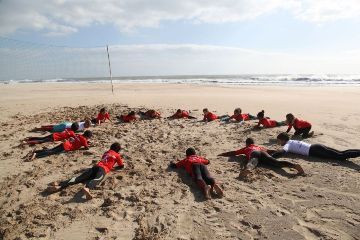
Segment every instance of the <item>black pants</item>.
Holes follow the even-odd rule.
[[[259,160],[259,164],[260,163],[271,166],[281,168],[287,167],[290,168],[294,168],[295,166],[296,165],[292,163],[287,161],[281,161],[277,160],[273,157],[267,153],[262,151],[253,151],[251,154],[251,158],[256,158]]]
[[[48,135],[44,137],[31,137],[26,140],[30,141],[36,141],[40,143],[51,142],[53,141],[53,137],[51,133],[50,135]]]
[[[80,175],[76,177],[74,177],[66,181],[64,181],[60,183],[61,189],[63,189],[71,185],[74,185],[80,183],[86,183],[86,187],[92,189],[93,189],[99,184],[100,184],[105,177],[106,173],[104,169],[101,167],[95,166],[89,169],[88,169]]]
[[[257,117],[250,114],[249,115],[249,120],[254,120],[259,119]]]
[[[294,135],[297,136],[302,135],[302,138],[306,138],[309,137],[309,133],[311,129],[311,126],[307,128],[295,129],[295,131]]]
[[[36,158],[42,158],[48,156],[57,154],[61,153],[65,151],[63,145],[64,144],[61,144],[51,149],[39,150],[35,151],[36,154]]]
[[[360,157],[360,149],[351,149],[343,151],[339,151],[335,149],[327,147],[323,145],[319,144],[312,144],[309,151],[309,156],[327,159],[346,160],[346,159]]]
[[[211,176],[206,166],[202,164],[194,164],[192,167],[193,174],[195,182],[196,181],[203,181],[208,185],[213,186],[215,183],[215,179],[211,177]]]

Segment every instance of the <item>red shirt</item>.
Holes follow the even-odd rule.
[[[188,118],[189,116],[189,112],[188,112],[184,110],[183,109],[180,113],[176,113],[172,116],[175,118]]]
[[[218,119],[218,116],[210,112],[208,112],[208,113],[204,115],[204,121],[212,121]]]
[[[109,113],[104,113],[106,114],[99,113],[96,119],[97,119],[97,121],[103,122],[107,119],[108,120],[110,120],[110,116]]]
[[[97,163],[97,166],[102,167],[105,171],[107,173],[111,171],[116,163],[119,165],[117,166],[124,166],[123,161],[119,153],[116,152],[112,150],[109,150],[103,154],[102,159],[101,161]]]
[[[129,122],[137,120],[137,118],[134,114],[133,116],[131,115],[122,115],[121,117],[122,121],[127,122]]]
[[[295,118],[294,123],[295,124],[288,124],[288,126],[289,126],[287,131],[290,131],[293,126],[295,130],[307,128],[312,126],[309,122]]]
[[[177,163],[176,162],[176,167],[179,168],[184,167],[186,171],[187,172],[192,176],[193,176],[192,165],[195,164],[205,164],[205,165],[209,164],[209,161],[206,159],[196,155],[191,155],[193,156],[186,157],[186,158],[182,160]]]
[[[264,118],[260,120],[259,123],[260,124],[262,124],[265,128],[269,128],[276,127],[277,125],[277,121],[266,118]]]
[[[63,143],[64,150],[67,151],[72,151],[80,149],[82,146],[87,147],[88,147],[87,139],[83,136],[81,135],[77,135],[76,133],[75,137],[73,137]]]
[[[53,133],[53,140],[55,141],[59,141],[68,139],[72,137],[75,137],[75,133],[71,130],[66,129],[66,130],[60,133]]]
[[[238,121],[246,121],[250,119],[249,114],[239,114],[237,115],[233,115],[229,118],[232,119],[234,119]]]
[[[238,155],[242,154],[246,156],[249,161],[251,157],[251,153],[254,151],[266,151],[266,149],[262,147],[254,145],[253,143],[252,145],[245,147],[236,151],[236,155]]]

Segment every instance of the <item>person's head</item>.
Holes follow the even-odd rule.
[[[106,108],[101,108],[100,111],[100,113],[105,114],[106,112]]]
[[[113,143],[110,147],[110,150],[112,150],[118,153],[119,153],[121,149],[121,145],[117,142]]]
[[[204,108],[203,111],[204,114],[210,113],[209,112],[208,108]]]
[[[286,119],[287,123],[291,123],[295,120],[295,116],[291,113],[289,113],[286,115]]]
[[[246,141],[246,146],[249,146],[255,143],[254,139],[250,137],[251,138],[247,138]]]
[[[186,156],[188,157],[194,155],[196,155],[196,152],[194,148],[188,148],[186,151]]]
[[[85,120],[84,124],[84,128],[89,128],[91,125],[91,120],[87,119],[88,120]]]
[[[262,111],[257,114],[258,119],[263,119],[265,117],[264,113],[265,113],[263,109]]]
[[[288,134],[284,132],[282,133],[281,133],[277,136],[277,140],[279,144],[279,145],[283,146],[288,142],[290,138]]]
[[[78,131],[79,127],[79,124],[76,122],[74,122],[71,126],[71,130],[75,132]]]
[[[241,114],[242,113],[242,109],[241,108],[237,108],[234,110],[234,114],[237,115]]]
[[[179,114],[183,111],[180,109],[179,109],[175,112],[178,114]]]
[[[84,137],[88,139],[90,139],[92,136],[93,135],[91,131],[90,130],[86,130],[83,134]]]
[[[127,115],[131,116],[135,116],[135,111],[132,111]]]

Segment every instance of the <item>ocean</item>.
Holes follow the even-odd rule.
[[[120,77],[113,77],[113,83],[157,83],[194,84],[217,85],[240,85],[238,86],[247,85],[266,85],[271,86],[275,85],[280,86],[360,86],[360,74],[356,75],[345,74],[339,75],[328,74],[323,75],[307,74],[296,75],[282,74],[261,75],[253,74],[247,74],[245,75],[211,75],[163,76],[142,76]],[[5,84],[28,83],[99,83],[110,82],[110,77],[95,77],[93,78],[67,78],[45,79],[40,79],[4,80],[0,81],[0,82]]]

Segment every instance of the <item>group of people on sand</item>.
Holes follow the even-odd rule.
[[[240,172],[240,177],[245,177],[259,164],[269,165],[276,168],[288,168],[296,170],[298,175],[304,175],[304,170],[300,165],[287,161],[281,161],[277,159],[288,153],[292,153],[312,157],[327,159],[333,159],[342,161],[352,158],[360,157],[360,149],[354,149],[341,151],[319,144],[311,144],[303,141],[291,139],[289,133],[293,127],[295,129],[294,136],[299,136],[305,139],[313,136],[312,126],[309,122],[296,118],[292,113],[286,114],[286,121],[279,121],[273,120],[265,116],[265,112],[262,110],[255,116],[248,113],[242,113],[241,108],[236,108],[233,115],[228,115],[218,116],[205,108],[203,111],[203,117],[202,121],[207,122],[218,120],[226,122],[241,122],[251,120],[258,120],[257,125],[253,128],[271,128],[284,126],[288,126],[286,132],[280,133],[277,137],[278,144],[282,146],[282,150],[270,150],[256,144],[254,138],[247,138],[244,147],[238,150],[218,154],[221,157],[230,157],[240,155],[245,155],[247,162],[244,169]],[[52,133],[44,137],[31,137],[24,139],[23,143],[31,145],[49,142],[62,142],[53,148],[49,149],[35,150],[29,153],[26,158],[31,160],[65,152],[78,150],[82,148],[87,149],[90,147],[90,140],[93,134],[88,128],[95,125],[100,125],[108,121],[112,121],[110,115],[105,108],[102,108],[96,118],[90,119],[78,122],[65,122],[55,125],[48,125],[36,128],[32,131],[48,131]],[[92,199],[90,189],[94,189],[114,167],[116,163],[120,169],[124,167],[124,162],[120,154],[121,148],[120,143],[116,142],[110,145],[110,149],[103,154],[101,160],[91,168],[88,169],[80,175],[64,181],[51,183],[47,190],[52,193],[59,191],[71,185],[83,183],[86,185],[81,190],[87,199]],[[211,162],[203,157],[197,155],[194,148],[188,148],[185,153],[186,157],[182,160],[177,162],[171,162],[169,167],[174,168],[184,168],[187,173],[191,176],[202,191],[206,199],[210,199],[212,194],[222,198],[224,193],[220,186],[208,171],[207,165]],[[121,115],[116,117],[120,122],[128,123],[142,119],[157,119],[162,118],[160,112],[151,109],[144,112],[142,111],[136,113],[132,111],[125,115]],[[179,109],[167,119],[196,119],[187,111]]]

